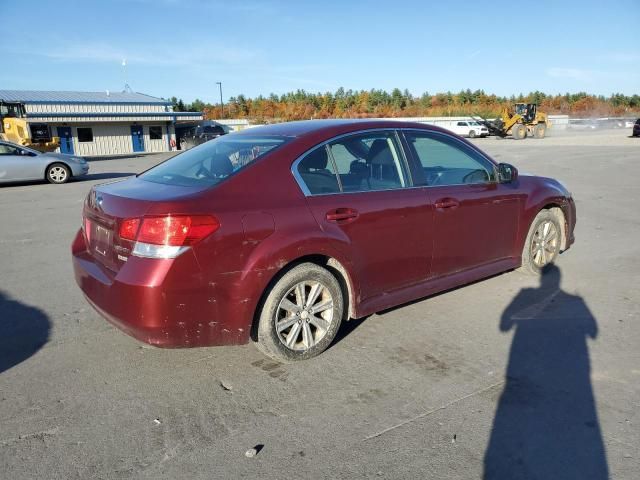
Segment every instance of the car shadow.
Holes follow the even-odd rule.
[[[484,479],[543,479],[560,478],[564,480],[608,479],[608,466],[591,383],[588,338],[596,339],[599,326],[582,297],[564,292],[560,287],[561,274],[558,267],[550,265],[541,277],[540,287],[522,289],[503,313],[499,327],[502,332],[514,331],[506,374],[505,385],[497,406],[490,438],[484,457]]]
[[[39,309],[11,299],[0,290],[0,374],[32,356],[46,344],[49,338],[51,326],[48,316]]]
[[[79,182],[118,178],[131,177],[137,174],[133,172],[106,172],[102,173],[89,174],[79,177],[75,177],[71,180],[74,182]]]

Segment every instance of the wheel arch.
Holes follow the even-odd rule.
[[[333,256],[325,254],[305,254],[289,261],[280,268],[271,278],[266,285],[262,292],[254,310],[250,332],[251,338],[255,341],[257,338],[257,329],[260,313],[267,297],[272,287],[290,270],[303,263],[311,263],[327,269],[337,280],[340,285],[347,308],[344,313],[343,321],[356,316],[356,287],[353,281],[353,277],[341,261]]]
[[[551,202],[544,205],[540,211],[548,210],[555,216],[559,223],[561,227],[561,240],[560,251],[566,250],[567,244],[567,220],[561,205],[556,202]]]

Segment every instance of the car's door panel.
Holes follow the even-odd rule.
[[[361,300],[423,281],[429,276],[433,238],[433,210],[423,189],[401,189],[384,191],[313,196],[307,198],[308,204],[321,229],[331,236],[346,239],[352,247],[350,252],[361,284]],[[358,212],[356,216],[342,221],[336,221],[328,218],[331,213],[342,210]]]
[[[424,188],[410,188],[404,158],[394,130],[349,136],[320,147],[309,153],[297,166],[301,181],[307,185],[307,202],[321,229],[329,235],[340,239],[352,247],[347,254],[352,258],[356,274],[360,280],[360,301],[424,281],[429,275],[433,242],[433,207]]]
[[[473,152],[469,147],[453,136],[437,132],[425,132],[407,131],[405,135],[405,144],[410,152],[413,172],[417,172],[417,183],[426,184],[434,206],[434,248],[431,272],[433,277],[447,275],[513,256],[517,234],[520,205],[520,196],[516,188],[511,185],[497,183],[493,164]]]
[[[21,154],[8,154],[4,151],[0,151],[0,182],[10,182],[43,179],[43,168],[37,155]],[[16,152],[22,151],[15,147]]]

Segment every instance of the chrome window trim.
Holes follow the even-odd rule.
[[[354,131],[338,135],[322,142],[307,150],[293,161],[291,167],[291,172],[305,197],[345,194],[357,194],[373,192],[390,191],[399,191],[414,188],[407,161],[408,161],[404,148],[398,137],[398,128],[386,127]],[[342,185],[336,165],[328,144],[345,137],[376,132],[389,132],[394,139],[400,152],[401,173],[404,175],[406,183],[410,184],[410,186],[406,185],[399,188],[357,191],[342,192]],[[298,165],[308,154],[321,147],[326,148],[341,190],[340,192],[316,194],[310,192],[298,171]]]
[[[378,192],[412,190],[416,189],[449,187],[462,186],[473,187],[495,185],[499,184],[498,178],[497,165],[495,161],[490,158],[480,150],[474,147],[469,145],[454,134],[445,133],[429,129],[424,129],[408,127],[392,128],[387,127],[362,130],[341,134],[324,141],[307,150],[293,161],[291,167],[291,171],[300,189],[305,197],[370,193]],[[314,150],[323,147],[327,150],[338,179],[338,185],[342,188],[340,179],[331,153],[328,144],[342,138],[355,135],[362,134],[380,132],[391,132],[395,132],[395,137],[400,149],[403,163],[403,169],[409,185],[401,188],[386,189],[359,191],[343,191],[330,193],[312,194],[308,189],[302,178],[298,172],[297,167],[301,160]],[[404,143],[400,140],[400,134],[406,132],[420,132],[452,139],[463,147],[472,150],[493,167],[494,175],[495,180],[490,182],[469,184],[469,183],[438,185],[415,185],[409,164],[409,156],[405,149]],[[420,159],[411,159],[419,161]]]

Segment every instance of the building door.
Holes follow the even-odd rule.
[[[57,127],[58,133],[60,140],[60,149],[61,153],[68,154],[74,154],[73,139],[71,129],[71,127],[61,127]]]
[[[145,152],[144,145],[143,128],[140,124],[131,126],[131,131],[133,146],[133,152]]]

